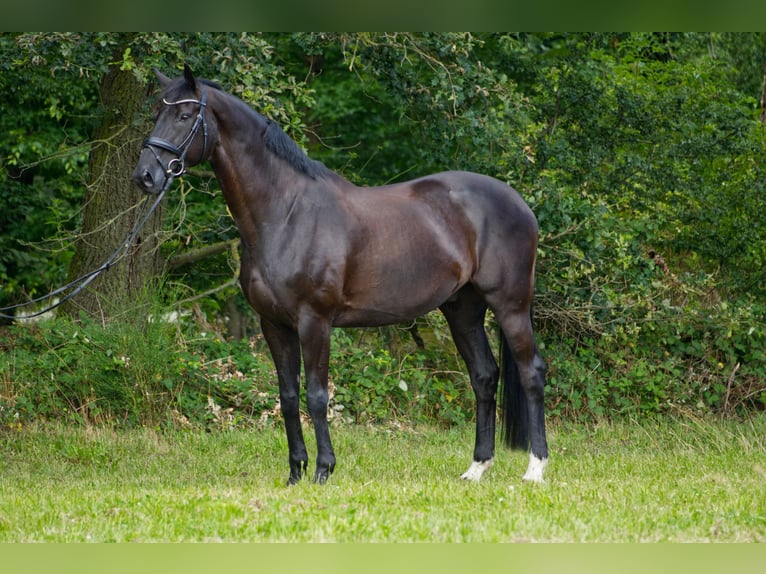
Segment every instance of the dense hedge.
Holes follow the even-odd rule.
[[[86,319],[75,321],[60,319],[46,323],[1,328],[0,337],[0,425],[11,429],[35,420],[64,419],[77,423],[224,428],[275,423],[279,416],[276,376],[264,343],[259,337],[228,341],[216,330],[202,332],[192,318],[185,326],[146,319],[146,315],[136,314],[105,327]],[[590,420],[622,415],[712,413],[735,415],[766,408],[766,336],[755,320],[756,306],[734,308],[722,302],[713,307],[678,309],[669,299],[645,305],[645,322],[592,323],[590,328],[562,337],[541,336],[542,351],[550,366],[546,399],[550,417]],[[448,426],[472,420],[474,403],[468,380],[441,316],[433,313],[417,323],[419,346],[408,329],[336,330],[332,341],[330,417],[337,423],[426,422]]]

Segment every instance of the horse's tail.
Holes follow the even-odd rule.
[[[529,426],[527,398],[522,386],[518,367],[505,335],[500,328],[500,349],[501,377],[500,390],[501,418],[505,445],[513,449],[528,450],[529,446]],[[534,313],[530,309],[530,316]]]

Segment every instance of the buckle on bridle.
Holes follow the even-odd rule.
[[[168,164],[166,172],[168,176],[177,177],[183,175],[186,171],[185,165],[183,159],[179,158],[173,158]]]

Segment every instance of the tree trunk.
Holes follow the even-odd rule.
[[[132,183],[130,177],[138,158],[147,126],[141,119],[146,95],[145,89],[130,71],[121,70],[118,57],[117,63],[112,65],[102,80],[100,94],[103,110],[103,119],[95,134],[94,143],[89,156],[89,175],[84,195],[83,224],[69,272],[70,280],[101,266],[123,243],[139,217],[137,206],[143,195]],[[128,310],[130,303],[158,273],[162,264],[159,248],[163,208],[161,206],[143,228],[128,256],[104,272],[81,293],[65,306],[64,312],[75,315],[82,311],[105,322]]]

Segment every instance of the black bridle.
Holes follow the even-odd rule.
[[[162,189],[162,193],[167,190],[175,177],[182,175],[186,172],[185,159],[193,141],[201,127],[203,131],[203,148],[201,158],[205,158],[208,142],[208,131],[205,116],[207,94],[203,86],[201,100],[191,99],[186,99],[170,102],[163,98],[162,102],[168,106],[190,103],[199,104],[199,110],[194,124],[185,138],[178,146],[162,138],[151,136],[144,140],[143,147],[151,151],[165,174],[165,181]],[[169,152],[177,156],[165,164],[155,149],[155,147]],[[148,192],[156,194],[161,192]]]

